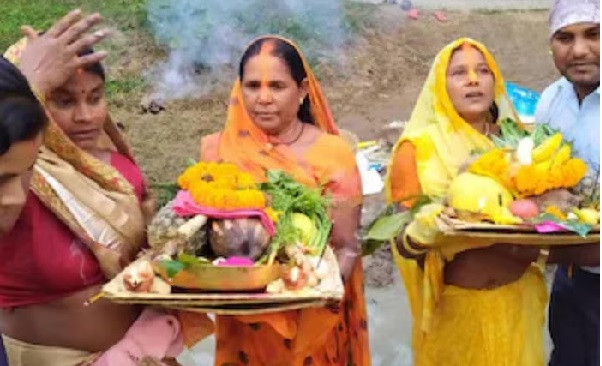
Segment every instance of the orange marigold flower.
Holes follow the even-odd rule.
[[[514,177],[513,181],[517,191],[524,195],[533,195],[537,187],[536,175],[535,175],[533,166],[521,166]]]
[[[581,180],[587,172],[587,165],[581,159],[573,158],[566,161],[561,167],[563,179],[563,188],[570,188],[576,186]]]

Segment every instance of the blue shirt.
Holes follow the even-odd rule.
[[[599,173],[600,169],[600,91],[599,87],[593,92],[586,96],[580,105],[572,83],[563,77],[548,87],[543,93],[537,106],[535,118],[538,123],[547,123],[552,127],[561,131],[566,141],[572,142],[573,154],[586,162],[590,168],[590,173]]]

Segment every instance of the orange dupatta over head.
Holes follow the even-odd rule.
[[[255,125],[245,108],[242,93],[241,80],[237,80],[232,88],[225,127],[220,136],[220,142],[217,150],[219,159],[233,163],[252,174],[256,180],[261,181],[265,180],[265,171],[270,170],[280,170],[285,171],[297,181],[310,186],[316,186],[315,179],[304,167],[300,166],[297,160],[285,146],[273,146],[270,142],[268,135]],[[326,99],[318,82],[310,67],[299,48],[291,41],[285,38],[277,36],[266,36],[258,39],[279,39],[294,47],[302,60],[308,83],[308,95],[311,112],[315,125],[328,134],[338,135],[339,131],[335,123]]]

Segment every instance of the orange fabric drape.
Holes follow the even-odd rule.
[[[399,147],[391,158],[392,160],[390,172],[392,202],[397,202],[408,208],[412,206],[416,199],[407,199],[421,194],[420,183],[418,179],[416,156],[416,149],[411,142],[404,142]]]

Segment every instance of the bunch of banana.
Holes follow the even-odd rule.
[[[448,192],[448,202],[450,206],[459,212],[469,213],[483,215],[489,220],[497,224],[517,224],[522,221],[511,213],[508,208],[513,200],[512,194],[501,184],[493,178],[477,175],[469,172],[465,172],[457,176],[453,181]]]

